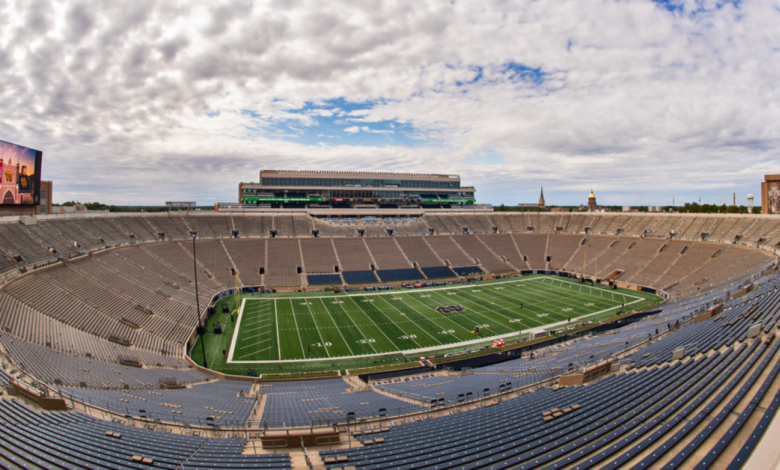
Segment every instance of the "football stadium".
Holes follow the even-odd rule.
[[[3,398],[3,462],[8,465],[55,468],[135,468],[164,465],[191,468],[290,468],[301,455],[324,468],[535,467],[709,466],[716,458],[738,468],[755,452],[780,403],[780,343],[776,338],[780,315],[776,249],[780,243],[780,220],[773,216],[578,212],[494,212],[472,204],[395,202],[395,208],[354,206],[329,207],[326,195],[310,203],[257,208],[256,200],[213,212],[113,213],[4,217],[0,226],[4,284],[0,291]]]
[[[778,1],[594,0],[468,2],[342,1],[97,2],[93,0],[1,1],[0,63],[0,468],[41,470],[248,469],[335,470],[416,469],[657,469],[780,470],[780,216],[779,125],[780,38]]]

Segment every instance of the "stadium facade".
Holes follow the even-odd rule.
[[[462,186],[460,175],[374,172],[314,171],[260,170],[258,182],[239,183],[239,201],[242,206],[274,209],[281,208],[349,208],[371,206],[382,209],[417,208],[428,208],[432,209],[470,207],[476,202],[474,187]]]

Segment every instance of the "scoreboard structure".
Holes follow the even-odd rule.
[[[762,196],[762,214],[775,215],[780,214],[780,174],[774,175],[765,175],[765,181],[761,184]]]
[[[41,170],[42,152],[30,148],[4,141],[0,141],[0,206],[34,206],[40,204]]]

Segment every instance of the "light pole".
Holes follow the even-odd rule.
[[[196,300],[197,329],[200,339],[204,367],[208,368],[205,350],[203,333],[205,329],[202,324],[201,320],[199,304],[198,279],[197,272],[196,242],[195,243],[198,232],[193,230],[189,232],[192,236],[193,248],[193,258],[194,276]]]

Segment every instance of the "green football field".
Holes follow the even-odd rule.
[[[308,294],[243,296],[237,318],[232,323],[229,315],[217,314],[211,321],[219,321],[223,327],[223,335],[207,335],[205,345],[210,368],[232,373],[254,367],[264,371],[274,370],[297,371],[365,366],[377,363],[396,362],[421,355],[437,354],[484,344],[495,338],[515,340],[530,330],[547,329],[570,326],[584,320],[597,320],[612,316],[625,304],[625,311],[635,310],[657,301],[658,297],[642,292],[610,289],[579,284],[576,280],[547,276],[529,276],[502,280],[417,289],[342,293],[323,292]],[[197,361],[199,349],[194,347],[193,358]],[[236,300],[224,299],[232,306]]]

